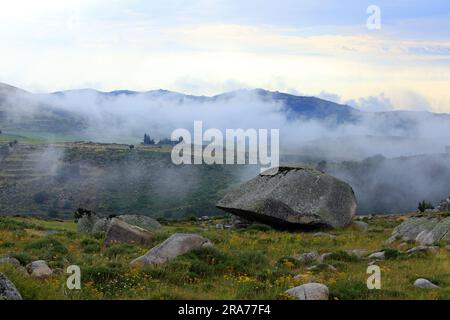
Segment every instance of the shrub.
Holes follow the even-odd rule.
[[[116,257],[119,255],[133,254],[138,253],[136,252],[140,250],[135,246],[130,244],[116,244],[108,247],[105,251],[105,255],[111,258],[112,257]]]
[[[33,200],[38,204],[42,204],[49,200],[50,196],[50,194],[49,193],[45,191],[40,191],[42,192],[35,193],[33,196]]]
[[[368,299],[370,290],[367,288],[367,284],[362,282],[355,281],[351,281],[339,280],[329,286],[330,291],[330,295],[332,298],[336,298],[340,300],[359,300]]]
[[[14,258],[18,260],[21,264],[22,265],[26,265],[32,262],[33,259],[32,258],[29,254],[22,252],[21,253],[17,253],[10,255]]]
[[[43,239],[39,240],[35,240],[30,242],[25,245],[25,249],[30,251],[41,259],[48,260],[59,258],[64,255],[68,254],[68,249],[59,241],[55,239]]]
[[[326,261],[333,261],[350,262],[354,262],[359,261],[359,258],[356,256],[348,253],[344,251],[337,251],[333,253],[332,253],[325,258]]]
[[[99,241],[91,239],[83,239],[80,243],[80,245],[84,253],[95,253],[99,252],[101,248],[101,244]]]

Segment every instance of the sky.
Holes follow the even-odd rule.
[[[372,111],[397,109],[424,110],[450,113],[450,3],[446,0],[384,0],[358,1],[242,0],[68,0],[14,1],[0,0],[0,81],[33,92],[47,92],[71,89],[90,88],[107,91],[122,89],[145,91],[161,88],[190,94],[211,95],[243,88],[261,88],[305,95],[312,95]],[[373,14],[368,6],[379,8],[380,28],[368,28],[367,21]]]

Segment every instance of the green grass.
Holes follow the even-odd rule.
[[[82,273],[82,289],[78,291],[65,290],[66,274],[55,275],[45,280],[34,279],[9,266],[0,266],[0,272],[4,272],[15,284],[26,299],[289,299],[284,293],[289,288],[313,281],[323,283],[329,287],[332,299],[450,299],[450,254],[442,247],[436,255],[418,256],[409,256],[402,254],[414,244],[400,248],[396,245],[386,246],[385,241],[400,221],[378,218],[369,221],[369,229],[376,229],[376,233],[361,233],[351,228],[330,231],[336,238],[314,237],[312,233],[278,231],[257,226],[248,230],[216,230],[214,225],[221,220],[201,221],[180,221],[167,223],[156,232],[154,242],[147,248],[126,244],[119,244],[104,248],[102,235],[82,235],[75,232],[76,224],[70,221],[63,222],[29,218],[4,218],[0,219],[0,255],[15,256],[23,265],[38,259],[45,259],[52,268],[64,268],[72,264],[80,266]],[[158,267],[130,268],[129,262],[148,251],[150,247],[158,244],[175,232],[197,233],[208,238],[215,244],[213,248],[190,252]],[[380,261],[382,290],[367,290],[367,260],[359,259],[345,252],[350,249],[365,249],[371,252],[387,249],[388,260]],[[324,263],[337,267],[337,272],[333,272],[324,267],[313,272],[307,270],[308,266],[297,263],[295,255],[316,250],[321,254],[332,253]],[[419,290],[413,287],[414,279],[425,277],[441,286],[440,290]],[[48,230],[59,231],[49,235]]]

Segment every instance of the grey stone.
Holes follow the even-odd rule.
[[[218,202],[216,206],[221,209],[244,218],[282,228],[310,228],[325,227],[340,228],[346,226],[351,222],[356,210],[357,205],[354,193],[351,187],[346,183],[331,176],[316,170],[303,168],[280,167],[263,173],[233,190]]]
[[[383,260],[385,259],[385,252],[383,251],[379,252],[376,252],[371,254],[366,258],[370,259]]]
[[[80,233],[92,233],[92,230],[95,224],[99,219],[95,214],[86,215],[88,214],[84,215],[78,220],[77,227],[77,231]]]
[[[324,253],[319,257],[318,262],[322,263],[324,261],[334,253],[328,252],[326,253]]]
[[[23,299],[21,295],[13,283],[2,273],[0,273],[0,300],[23,300]]]
[[[367,232],[368,228],[369,225],[366,223],[362,221],[353,221],[351,225],[354,228],[359,231],[363,232]]]
[[[148,231],[135,225],[131,225],[117,218],[113,218],[107,231],[104,243],[105,247],[115,243],[133,243],[138,245],[145,246],[151,243],[154,239],[154,235]]]
[[[117,217],[117,218],[131,225],[134,225],[139,227],[150,231],[154,230],[159,229],[162,227],[160,223],[156,220],[150,217],[142,215],[121,215]]]
[[[429,216],[425,217],[413,217],[405,221],[394,229],[392,235],[388,240],[389,244],[396,240],[411,241],[415,241],[421,244],[428,245],[450,240],[450,217],[443,218],[438,216]]]
[[[317,261],[320,257],[319,253],[316,251],[313,252],[305,253],[299,255],[297,259],[299,262],[300,263],[306,265]]]
[[[195,234],[187,234],[175,233],[163,242],[150,250],[144,255],[132,261],[131,265],[143,266],[148,265],[155,265],[162,264],[166,262],[190,251],[204,248],[212,246],[212,244],[209,239],[203,237]]]
[[[103,219],[100,219],[94,224],[92,229],[91,231],[92,233],[107,232],[108,229],[111,223],[111,219],[105,218],[101,218]]]
[[[414,282],[414,286],[421,289],[437,289],[440,287],[427,280],[428,279],[419,278]]]
[[[0,260],[0,265],[9,264],[17,268],[21,266],[20,262],[15,258],[11,257],[1,257]]]
[[[361,259],[362,258],[368,255],[368,250],[364,249],[352,249],[348,250],[345,250],[345,252],[349,254],[357,257]]]
[[[442,212],[450,212],[450,197],[442,201],[436,209],[437,211]]]
[[[26,267],[27,270],[30,275],[37,278],[45,278],[51,276],[53,272],[52,271],[49,267],[46,262],[42,260],[38,260],[30,263]]]
[[[313,237],[327,237],[331,239],[333,239],[337,237],[333,235],[328,233],[322,232],[317,232],[313,234]]]
[[[329,300],[329,291],[328,287],[322,284],[316,283],[309,283],[296,287],[292,288],[286,291],[286,293],[294,297],[299,300]]]

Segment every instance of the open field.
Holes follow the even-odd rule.
[[[366,220],[369,225],[368,233],[364,233],[350,227],[342,230],[328,231],[333,236],[316,236],[312,233],[292,233],[272,230],[259,224],[244,230],[217,230],[214,225],[221,222],[221,218],[205,221],[189,220],[165,223],[162,229],[156,231],[156,238],[152,245],[145,248],[127,244],[117,244],[106,249],[102,247],[103,235],[82,235],[76,232],[76,224],[71,221],[53,221],[34,218],[0,217],[0,256],[5,255],[16,257],[23,265],[38,259],[46,260],[52,268],[64,268],[74,264],[80,266],[82,274],[82,290],[65,290],[66,274],[56,274],[45,280],[34,279],[17,269],[4,265],[0,268],[15,284],[25,299],[288,299],[284,291],[292,287],[313,281],[329,286],[332,299],[450,299],[450,252],[442,246],[436,254],[419,254],[410,256],[403,253],[414,243],[385,245],[385,241],[405,216],[388,216]],[[208,238],[215,244],[213,249],[191,252],[161,266],[141,269],[129,268],[129,262],[143,254],[151,247],[161,242],[175,232],[197,233]],[[359,259],[342,251],[352,249],[364,249],[373,252],[388,248],[387,259],[377,263],[381,268],[381,290],[368,290],[366,286],[368,260]],[[338,271],[332,271],[320,265],[316,271],[307,271],[308,265],[302,265],[291,257],[315,250],[324,253],[334,253],[325,262],[334,266]],[[440,286],[438,290],[421,290],[413,286],[414,280],[421,277],[427,278]]]

